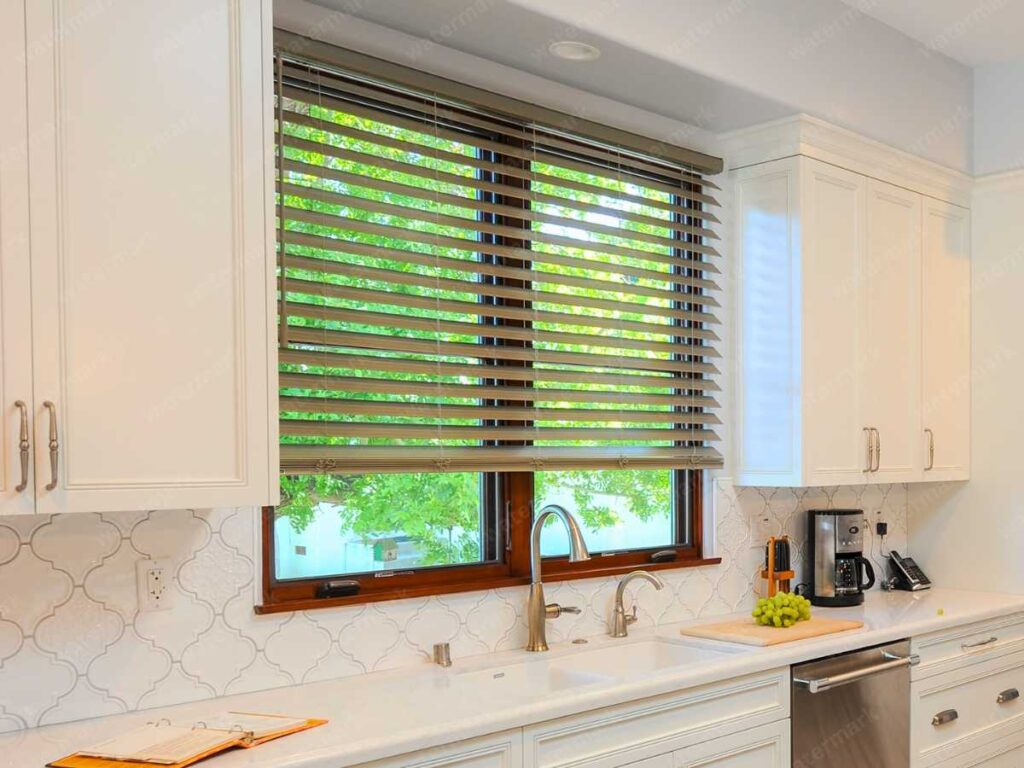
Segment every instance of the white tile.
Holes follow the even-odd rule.
[[[300,680],[328,654],[333,642],[329,633],[302,614],[294,614],[278,631],[267,640],[264,653],[268,661],[291,676],[292,679]]]
[[[0,617],[18,624],[26,635],[33,634],[39,621],[51,614],[58,605],[66,601],[72,594],[72,581],[68,574],[54,569],[50,564],[36,557],[30,548],[22,547],[15,558],[0,568]]]
[[[42,651],[29,639],[16,655],[0,664],[0,691],[3,691],[2,704],[5,714],[16,716],[31,725],[36,725],[43,713],[57,705],[61,697],[71,691],[77,681],[74,666],[56,659],[50,654]]]
[[[117,527],[105,521],[97,514],[68,514],[54,516],[51,521],[35,530],[31,539],[31,548],[37,556],[71,575],[76,584],[80,584],[88,571],[100,565],[106,557],[114,553],[121,545],[121,534]]]
[[[172,665],[170,654],[165,650],[138,636],[132,627],[128,627],[117,641],[107,649],[106,653],[92,662],[88,668],[87,677],[92,686],[98,689],[114,693],[130,707],[135,709],[143,697],[155,689],[157,683],[169,675]]]
[[[44,650],[52,652],[59,658],[72,663],[79,672],[84,674],[90,663],[106,651],[121,634],[124,625],[119,615],[87,597],[82,590],[76,588],[70,600],[56,608],[53,614],[40,622],[34,634],[36,643]]]
[[[44,725],[124,713],[129,710],[126,703],[105,693],[92,688],[85,679],[80,679],[72,691],[62,696],[57,704],[43,712],[39,719],[39,724]]]
[[[0,566],[12,560],[18,553],[20,546],[20,540],[17,532],[12,528],[6,525],[0,524]]]
[[[256,645],[236,630],[229,627],[218,617],[212,626],[183,651],[181,659],[182,669],[189,675],[210,685],[220,694],[224,693],[228,684],[256,659]],[[303,650],[296,648],[296,653],[301,654]]]

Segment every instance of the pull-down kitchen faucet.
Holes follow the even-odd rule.
[[[547,651],[549,647],[546,640],[546,619],[556,618],[563,613],[579,613],[581,609],[561,606],[556,604],[546,605],[542,581],[540,544],[541,532],[548,517],[554,516],[562,520],[568,531],[570,548],[569,562],[577,562],[589,560],[590,556],[580,528],[574,517],[564,508],[555,504],[549,504],[543,508],[536,517],[531,530],[531,583],[527,610],[528,624],[528,643],[525,650],[533,652]]]

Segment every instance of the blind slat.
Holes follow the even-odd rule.
[[[346,376],[323,377],[306,373],[281,373],[280,378],[282,388],[313,391],[362,392],[366,394],[416,395],[422,397],[450,398],[454,400],[471,399],[499,399],[517,402],[552,403],[571,402],[586,404],[629,404],[686,408],[713,408],[719,405],[713,398],[699,395],[671,394],[653,394],[629,392],[587,391],[538,387],[494,386],[475,384],[444,384],[445,392],[438,383]],[[508,420],[518,420],[508,416]]]
[[[305,210],[285,205],[285,216],[295,222],[303,222],[343,230],[428,246],[442,247],[474,253],[479,252],[504,256],[521,261],[531,260],[552,264],[623,274],[642,279],[666,281],[666,273],[624,264],[523,248],[442,235],[410,228],[358,220],[328,213]],[[711,263],[693,259],[645,252],[642,261],[660,263],[678,269],[689,269],[719,274],[719,269]],[[616,250],[611,255],[621,252]]]
[[[682,295],[687,303],[709,307],[720,307],[718,301],[706,293],[685,292],[641,285],[638,280],[630,282],[622,280],[614,281],[598,278],[595,271],[591,276],[581,277],[549,271],[506,266],[485,261],[462,259],[422,252],[376,246],[344,239],[308,234],[290,230],[285,234],[287,245],[296,245],[343,254],[363,255],[373,258],[488,276],[520,281],[582,288],[634,298],[639,297],[660,299],[666,302],[678,301]],[[713,281],[703,278],[666,273],[662,279],[665,283],[708,291],[717,291],[719,286]],[[586,264],[580,265],[580,259],[565,263],[552,261],[554,265],[583,269]],[[306,257],[289,257],[289,265]],[[341,262],[323,260],[328,265]],[[594,265],[604,270],[602,264]],[[623,277],[634,277],[628,273]]]
[[[714,315],[676,307],[630,301],[603,299],[576,293],[521,288],[476,280],[462,280],[419,273],[368,267],[341,261],[333,261],[292,255],[288,260],[289,269],[327,275],[335,275],[393,285],[404,285],[477,295],[483,297],[499,297],[531,302],[580,308],[587,307],[609,311],[713,323],[720,322]],[[472,263],[462,262],[462,271],[474,272],[473,265],[484,266],[479,262]],[[695,294],[692,305],[703,305],[703,297]],[[489,310],[477,307],[480,314],[489,314]],[[432,266],[432,259],[428,256],[423,263]]]
[[[448,227],[507,237],[511,239],[523,239],[575,249],[608,254],[614,256],[626,256],[637,260],[654,261],[669,264],[674,257],[663,252],[647,250],[626,245],[556,235],[535,229],[524,230],[520,228],[431,211],[425,211],[411,206],[375,201],[368,198],[334,192],[313,187],[286,183],[283,187],[283,194],[309,200],[316,200],[348,209],[384,214],[406,220],[425,222],[438,228]],[[708,246],[687,243],[686,251],[713,256],[720,255],[718,251]],[[630,239],[624,235],[619,239]],[[334,214],[341,218],[345,216]]]
[[[338,181],[346,184],[390,193],[433,203],[531,221],[554,226],[572,228],[584,226],[590,231],[624,239],[650,243],[671,249],[686,249],[687,243],[679,238],[647,233],[639,230],[603,224],[569,216],[549,214],[522,205],[518,206],[496,203],[441,191],[435,189],[387,180],[292,160],[285,160],[283,166],[286,171],[323,180]],[[692,235],[713,239],[719,237],[708,229],[680,224],[666,220],[654,226],[679,235]],[[536,201],[524,198],[525,202],[536,203]]]
[[[283,444],[281,448],[282,470],[287,473],[308,473],[350,471],[355,466],[366,472],[441,472],[555,471],[615,469],[670,469],[684,467],[714,468],[722,466],[723,460],[719,452],[710,447],[612,446],[596,448],[584,453],[577,448],[547,446],[449,447],[445,448],[409,446],[391,449],[374,446],[305,445]]]
[[[682,360],[635,356],[556,351],[526,347],[432,340],[405,336],[329,330],[289,324],[288,337],[292,343],[444,356],[551,365],[560,364],[592,368],[619,369],[629,371],[668,371],[681,373],[700,372],[716,376],[719,372],[713,365],[697,360]]]
[[[718,383],[709,378],[682,378],[675,376],[653,374],[616,374],[596,372],[592,370],[578,371],[545,367],[497,366],[369,355],[358,355],[307,349],[284,349],[279,352],[282,363],[290,365],[339,369],[358,370],[365,374],[382,372],[459,377],[499,379],[503,381],[567,383],[658,389],[674,387],[706,392],[720,390]],[[607,393],[597,390],[589,390],[601,396],[608,394],[627,399],[633,395],[629,390]],[[694,364],[694,373],[714,373],[713,367],[705,364]],[[281,373],[282,381],[293,376],[308,376],[320,378],[317,374]]]
[[[709,195],[688,190],[681,184],[673,186],[650,178],[635,175],[629,172],[627,164],[623,170],[617,167],[603,168],[573,161],[568,158],[550,156],[539,148],[529,151],[520,150],[514,145],[492,141],[485,138],[446,128],[440,122],[425,129],[422,119],[405,118],[393,113],[323,95],[310,99],[304,90],[286,86],[283,93],[288,98],[315,106],[339,111],[384,124],[403,128],[409,131],[442,138],[457,143],[469,143],[492,152],[499,152],[518,159],[529,160],[544,154],[546,163],[554,164],[586,174],[598,174],[623,178],[633,184],[670,193],[683,198],[710,205],[716,205],[717,201]],[[561,186],[559,177],[537,172],[538,177]],[[573,184],[572,188],[585,189],[592,186],[584,182],[568,182]],[[528,141],[534,140],[532,134],[515,137]],[[423,115],[429,119],[431,115]]]

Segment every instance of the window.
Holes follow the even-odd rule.
[[[698,166],[671,162],[439,95],[437,91],[395,86],[365,72],[280,53],[276,62],[282,504],[264,512],[264,611],[308,607],[329,580],[348,580],[359,593],[332,601],[363,601],[512,584],[528,581],[528,541],[533,512],[552,502],[565,506],[580,519],[596,559],[569,565],[562,532],[555,527],[544,537],[545,573],[563,577],[604,574],[649,563],[655,551],[672,550],[676,567],[700,561],[701,471],[721,463],[714,447],[716,334],[712,197]]]

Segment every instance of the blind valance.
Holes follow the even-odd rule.
[[[713,187],[696,168],[491,111],[277,51],[275,66],[277,198],[282,472],[493,471],[635,467],[710,467],[722,462],[715,448],[718,302]]]

